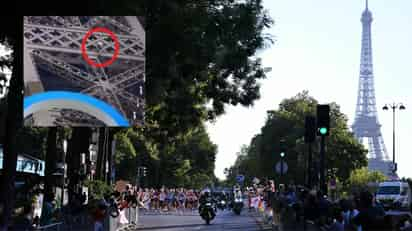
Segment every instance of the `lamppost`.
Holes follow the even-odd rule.
[[[405,110],[405,106],[401,103],[394,103],[390,104],[386,104],[383,106],[383,110],[389,110],[389,108],[391,108],[393,112],[393,168],[392,170],[393,174],[396,174],[397,168],[395,160],[395,110],[397,109],[401,110]]]

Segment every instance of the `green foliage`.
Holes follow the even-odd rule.
[[[200,189],[206,186],[210,186],[213,182],[213,177],[204,173],[197,173],[192,175],[188,178],[185,184],[184,184],[186,188]]]
[[[43,159],[45,158],[46,142],[45,143],[47,136],[47,128],[40,128],[26,127],[22,127],[24,128],[20,129],[17,138],[17,147],[18,153],[22,153],[30,155],[37,158]]]
[[[116,152],[116,168],[118,176],[130,180],[135,173],[133,164],[137,162],[148,167],[150,176],[145,181],[158,186],[172,182],[186,183],[190,177],[198,173],[213,176],[216,146],[211,143],[203,126],[204,120],[212,120],[224,113],[224,106],[228,104],[249,106],[260,97],[260,87],[259,80],[267,78],[260,59],[256,58],[256,52],[272,43],[270,36],[262,32],[274,23],[263,8],[261,0],[234,1],[230,0],[171,1],[151,0],[136,1],[124,0],[115,1],[94,0],[88,2],[94,9],[101,10],[110,9],[116,14],[145,15],[143,20],[146,34],[146,74],[147,78],[146,89],[145,126],[144,130],[129,129],[117,138],[121,151]]]
[[[348,182],[349,183],[348,188],[351,191],[357,191],[365,188],[368,184],[373,183],[378,183],[386,180],[388,178],[380,172],[376,171],[370,171],[365,167],[362,168],[353,170],[350,175]]]
[[[150,0],[135,1],[125,0],[114,1],[100,0],[93,0],[88,2],[94,9],[101,10],[109,9],[122,15],[127,14],[144,16],[144,25],[146,33],[146,75],[149,80],[146,85],[146,103],[145,122],[152,125],[158,125],[162,131],[167,130],[169,137],[174,137],[200,125],[205,119],[213,119],[224,113],[224,104],[251,106],[254,101],[260,97],[260,85],[257,81],[266,78],[265,72],[260,59],[256,58],[256,52],[266,47],[273,42],[270,35],[262,32],[273,24],[273,20],[269,16],[267,11],[263,8],[261,0],[235,1],[229,0],[172,1]],[[210,102],[211,108],[207,107]]]
[[[111,187],[104,182],[103,181],[95,180],[89,180],[85,181],[85,186],[88,187],[89,193],[90,196],[95,199],[99,200],[104,198],[104,196],[108,195],[113,191]]]
[[[288,165],[288,173],[284,176],[284,180],[303,184],[307,160],[307,144],[303,142],[305,116],[310,115],[315,115],[317,102],[313,97],[309,96],[308,92],[304,91],[291,98],[283,100],[280,104],[278,110],[269,111],[265,125],[261,128],[261,132],[254,137],[249,145],[242,148],[242,150],[235,163],[227,172],[227,176],[229,180],[233,180],[238,173],[246,175],[245,183],[249,184],[254,176],[263,179],[267,177],[279,180],[279,176],[275,172],[275,163],[280,160],[280,140],[284,139],[286,152],[285,159]],[[326,164],[329,169],[336,169],[335,174],[339,181],[345,182],[349,177],[351,170],[366,166],[367,162],[366,156],[367,152],[363,147],[353,136],[349,131],[346,124],[347,120],[346,116],[340,112],[339,106],[335,103],[331,103],[330,123],[330,135],[326,140]],[[319,161],[319,152],[318,145],[313,145],[313,161]]]
[[[136,170],[138,165],[148,167],[148,174],[142,182],[147,182],[145,186],[159,186],[163,185],[170,186],[188,186],[192,185],[193,177],[198,177],[203,175],[209,176],[207,180],[202,180],[199,182],[210,182],[214,176],[214,164],[217,148],[215,144],[211,143],[210,139],[203,125],[189,130],[184,136],[175,137],[173,142],[162,141],[159,145],[154,142],[153,133],[133,128],[124,129],[119,131],[115,137],[117,146],[115,155],[116,173],[116,178],[125,180],[135,182],[137,174]],[[162,154],[158,151],[162,148]]]

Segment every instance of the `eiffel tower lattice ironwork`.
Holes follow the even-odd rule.
[[[52,90],[62,90],[76,92],[88,95],[105,102],[112,106],[133,125],[142,125],[144,117],[145,50],[145,34],[143,26],[137,17],[131,16],[24,16],[24,66],[25,96]],[[119,49],[117,59],[110,67],[98,68],[88,65],[82,57],[81,47],[83,38],[91,29],[98,27],[104,27],[115,33],[119,44]],[[37,112],[26,118],[27,124],[38,126],[100,126],[105,125],[99,121],[80,112],[65,108],[54,112],[50,110],[47,115],[42,112]],[[89,57],[94,63],[100,63],[102,59],[110,59],[114,52],[114,41],[104,33],[99,32],[91,35],[85,46]]]
[[[366,0],[366,8],[362,14],[361,20],[362,24],[362,42],[361,55],[360,70],[358,94],[354,124],[352,126],[352,130],[361,143],[365,137],[368,141],[368,168],[371,170],[379,171],[387,175],[391,175],[391,162],[388,155],[380,129],[381,126],[378,121],[376,106],[376,102],[374,86],[374,81],[372,57],[371,30],[372,14],[368,8],[368,1]]]

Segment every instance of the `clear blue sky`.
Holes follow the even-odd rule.
[[[285,1],[275,0],[265,0],[263,4],[275,21],[275,25],[268,32],[275,36],[276,42],[268,49],[258,54],[263,60],[263,65],[273,68],[267,79],[261,82],[261,99],[252,107],[227,107],[227,113],[219,118],[215,124],[207,124],[211,140],[218,145],[215,174],[220,178],[224,178],[223,169],[232,165],[242,144],[249,144],[252,137],[259,132],[264,123],[267,110],[276,109],[281,100],[295,95],[303,90],[309,90],[309,94],[313,96],[321,103],[337,102],[341,107],[342,112],[349,116],[349,126],[353,121],[357,96],[361,43],[361,14],[365,7],[365,0],[289,0]],[[407,109],[396,114],[397,125],[396,156],[400,176],[412,177],[412,153],[411,149],[412,133],[412,60],[412,0],[369,0],[369,7],[374,19],[372,23],[372,42],[375,83],[378,117],[388,153],[392,158],[392,112],[381,110],[384,103],[403,102]]]

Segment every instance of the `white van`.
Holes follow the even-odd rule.
[[[386,181],[380,183],[376,195],[376,200],[381,203],[384,208],[410,209],[412,196],[411,194],[411,190],[407,182],[397,181]]]

